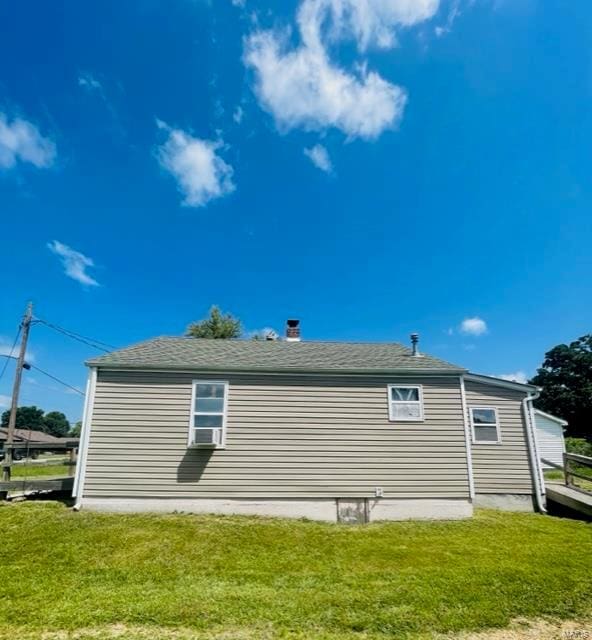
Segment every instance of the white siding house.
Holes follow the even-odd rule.
[[[537,440],[539,456],[543,460],[548,460],[559,465],[563,465],[563,454],[565,451],[564,428],[568,423],[562,419],[539,410],[535,408],[535,429]],[[552,468],[551,466],[542,462],[542,469],[548,469]]]

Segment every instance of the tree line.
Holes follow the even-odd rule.
[[[592,442],[592,334],[587,334],[568,344],[561,344],[554,347],[546,353],[542,365],[529,383],[542,387],[540,398],[534,402],[537,408],[568,421],[567,435],[586,439]]]
[[[16,428],[43,432],[56,437],[65,437],[67,436],[78,437],[80,433],[81,422],[77,422],[73,427],[64,413],[57,411],[51,411],[46,413],[41,409],[36,406],[23,406],[17,408],[16,419]],[[2,428],[8,428],[10,410],[2,412],[1,421]]]

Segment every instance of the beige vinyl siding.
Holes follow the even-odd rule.
[[[376,487],[382,487],[386,498],[468,498],[467,465],[459,377],[417,378],[322,377],[258,375],[253,376],[176,373],[99,371],[93,414],[84,493],[85,497],[303,498],[374,497]],[[229,380],[226,450],[187,449],[192,379]],[[388,422],[387,383],[423,384],[425,422]]]
[[[466,400],[468,406],[492,407],[497,409],[501,441],[499,444],[474,442],[472,446],[472,455],[475,489],[476,493],[497,493],[530,494],[534,492],[521,402],[526,394],[522,392],[495,386],[466,381]]]

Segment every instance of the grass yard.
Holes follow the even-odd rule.
[[[3,535],[0,547],[0,638],[26,640],[81,638],[169,639],[214,638],[245,640],[287,638],[344,639],[431,638],[441,634],[505,627],[515,618],[592,621],[592,525],[538,515],[480,511],[473,520],[444,523],[390,523],[353,526],[242,517],[178,515],[113,515],[71,511],[56,503],[27,502],[0,506]]]
[[[44,477],[60,477],[69,475],[71,468],[70,466],[63,464],[14,464],[11,469],[11,475],[12,479],[18,479]]]

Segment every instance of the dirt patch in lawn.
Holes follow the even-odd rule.
[[[182,628],[167,628],[155,626],[136,626],[120,624],[76,630],[44,631],[23,631],[14,629],[9,632],[0,631],[0,640],[52,640],[271,640],[276,637],[271,632],[261,628],[255,629],[248,629],[200,631]]]
[[[558,640],[592,640],[592,618],[588,620],[579,622],[573,621],[554,622],[539,620],[529,620],[517,619],[507,628],[490,630],[479,632],[464,632],[460,634],[437,636],[441,640]]]
[[[29,631],[22,629],[0,630],[0,640],[16,639],[25,640],[274,640],[278,638],[309,640],[338,640],[342,638],[355,638],[361,640],[372,640],[384,637],[394,637],[388,635],[357,633],[350,634],[304,633],[274,633],[272,628],[215,629],[207,631],[200,631],[184,628],[116,624],[77,630],[43,631]],[[592,618],[584,621],[567,621],[559,622],[516,619],[509,627],[478,632],[464,632],[456,634],[419,634],[415,636],[404,636],[408,638],[417,637],[418,640],[592,640]]]

